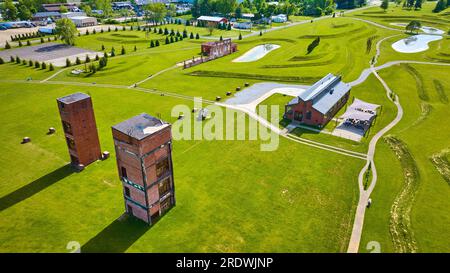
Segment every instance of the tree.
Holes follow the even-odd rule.
[[[158,40],[156,40],[155,45],[156,47],[160,46],[160,44]]]
[[[19,56],[18,57],[17,55],[15,60],[17,64],[20,64],[21,60]]]
[[[11,47],[9,43],[8,42],[7,40],[5,43],[5,49],[11,49]]]
[[[422,4],[423,0],[415,0],[414,8],[417,10],[417,9],[421,9],[422,8]]]
[[[79,57],[76,57],[75,63],[76,65],[80,65],[81,63],[81,59],[80,61]]]
[[[37,60],[35,63],[35,68],[40,68],[40,64]]]
[[[113,57],[115,56],[115,51],[114,47],[112,47],[110,56]]]
[[[71,63],[69,59],[67,57],[66,60],[66,67],[70,67],[71,65]]]
[[[189,36],[190,39],[194,39],[194,35],[192,31],[190,34],[190,38]]]
[[[412,32],[416,31],[417,34],[418,32],[418,31],[421,27],[421,23],[419,21],[415,20],[411,21],[405,28],[406,28],[406,31],[408,31],[412,33]]]
[[[152,40],[151,39],[150,46],[151,48],[155,47],[154,41]]]
[[[54,71],[54,67],[52,63],[50,63],[49,67],[49,71]]]
[[[389,4],[389,0],[382,0],[382,2],[380,6],[386,13],[387,8],[388,10]]]
[[[18,14],[17,16],[22,20],[30,20],[32,17],[32,13],[25,2],[26,1],[20,0],[19,3],[17,10],[18,10]]]
[[[85,59],[85,63],[89,63],[91,61],[89,55],[86,55]]]
[[[437,13],[447,8],[448,0],[438,0],[434,9],[433,10],[434,13]]]
[[[239,33],[239,38],[237,39],[242,40],[242,35],[243,34]]]
[[[45,62],[42,62],[41,67],[42,69],[46,69],[47,67],[47,66]]]
[[[126,53],[125,49],[122,45],[121,51],[121,55],[125,55]]]
[[[56,21],[56,27],[55,29],[56,35],[68,45],[74,45],[75,41],[75,36],[77,32],[76,26],[75,25],[70,19],[66,18],[63,18]]]
[[[0,57],[0,65],[5,63],[3,59]]]
[[[196,33],[196,35],[195,39],[200,39],[200,37],[198,33]]]
[[[150,3],[146,5],[145,5],[143,9],[144,9],[144,17],[145,19],[148,23],[152,21],[156,23],[158,23],[162,21],[166,15],[167,13],[167,9],[165,4],[161,3]]]
[[[236,0],[217,0],[213,2],[214,8],[214,10],[224,15],[227,15],[234,11],[235,11],[237,4]]]
[[[170,42],[168,36],[167,37],[166,35],[165,44],[169,44]]]
[[[0,6],[0,11],[4,20],[13,21],[17,19],[18,17],[18,12],[16,7],[12,0],[5,0],[3,4],[1,5]]]
[[[32,60],[29,60],[28,65],[30,67],[32,67],[34,64]]]
[[[68,8],[66,6],[62,5],[59,7],[59,12],[62,13],[67,13],[68,12]]]

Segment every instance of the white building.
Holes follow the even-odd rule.
[[[73,17],[69,17],[69,18],[76,26],[77,27],[84,27],[93,26],[97,25],[97,20],[95,17],[79,16],[75,16]]]
[[[274,22],[278,23],[282,23],[287,22],[287,15],[283,14],[277,14],[279,15],[271,16],[271,20]]]

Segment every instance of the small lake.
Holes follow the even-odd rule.
[[[250,62],[258,60],[262,58],[270,52],[276,49],[280,48],[280,46],[275,44],[262,44],[264,45],[259,45],[251,49],[245,53],[241,56],[233,60],[233,62]]]
[[[414,35],[400,40],[392,44],[392,48],[398,52],[405,53],[415,53],[424,51],[429,49],[428,43],[439,40],[443,38],[442,36],[434,35],[418,34],[420,35]]]

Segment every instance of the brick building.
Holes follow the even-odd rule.
[[[119,176],[122,181],[126,212],[150,224],[154,222],[168,210],[175,205],[174,182],[173,178],[172,155],[171,128],[170,124],[164,122],[159,119],[144,113],[139,115],[118,124],[112,127],[112,133],[115,147]]]
[[[350,90],[350,86],[342,81],[340,76],[336,76],[330,73],[310,87],[301,94],[290,101],[285,107],[285,112],[284,117],[295,122],[320,127],[324,127],[346,103],[349,97]]]
[[[202,55],[204,55],[214,59],[220,57],[233,53],[237,51],[237,44],[231,42],[231,41],[230,37],[229,39],[225,39],[221,41],[214,41],[202,43],[201,47],[201,51]]]
[[[85,166],[101,158],[101,152],[99,139],[96,124],[91,97],[83,93],[76,93],[57,99],[58,106],[64,132],[72,164],[76,166],[80,164]]]

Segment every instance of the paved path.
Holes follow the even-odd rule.
[[[370,196],[377,182],[377,173],[374,158],[376,146],[379,139],[387,132],[401,121],[403,114],[403,110],[400,104],[398,96],[395,96],[394,104],[397,106],[397,114],[394,120],[376,134],[370,141],[367,157],[367,163],[360,172],[358,178],[359,190],[360,194],[355,216],[352,232],[347,252],[350,253],[358,253],[363,226],[366,207]],[[364,180],[365,174],[368,168],[369,164],[371,165],[372,179],[370,186],[366,191],[364,188]],[[388,86],[375,70],[373,73],[382,84],[388,95],[392,92]],[[387,97],[391,100],[390,96]]]

